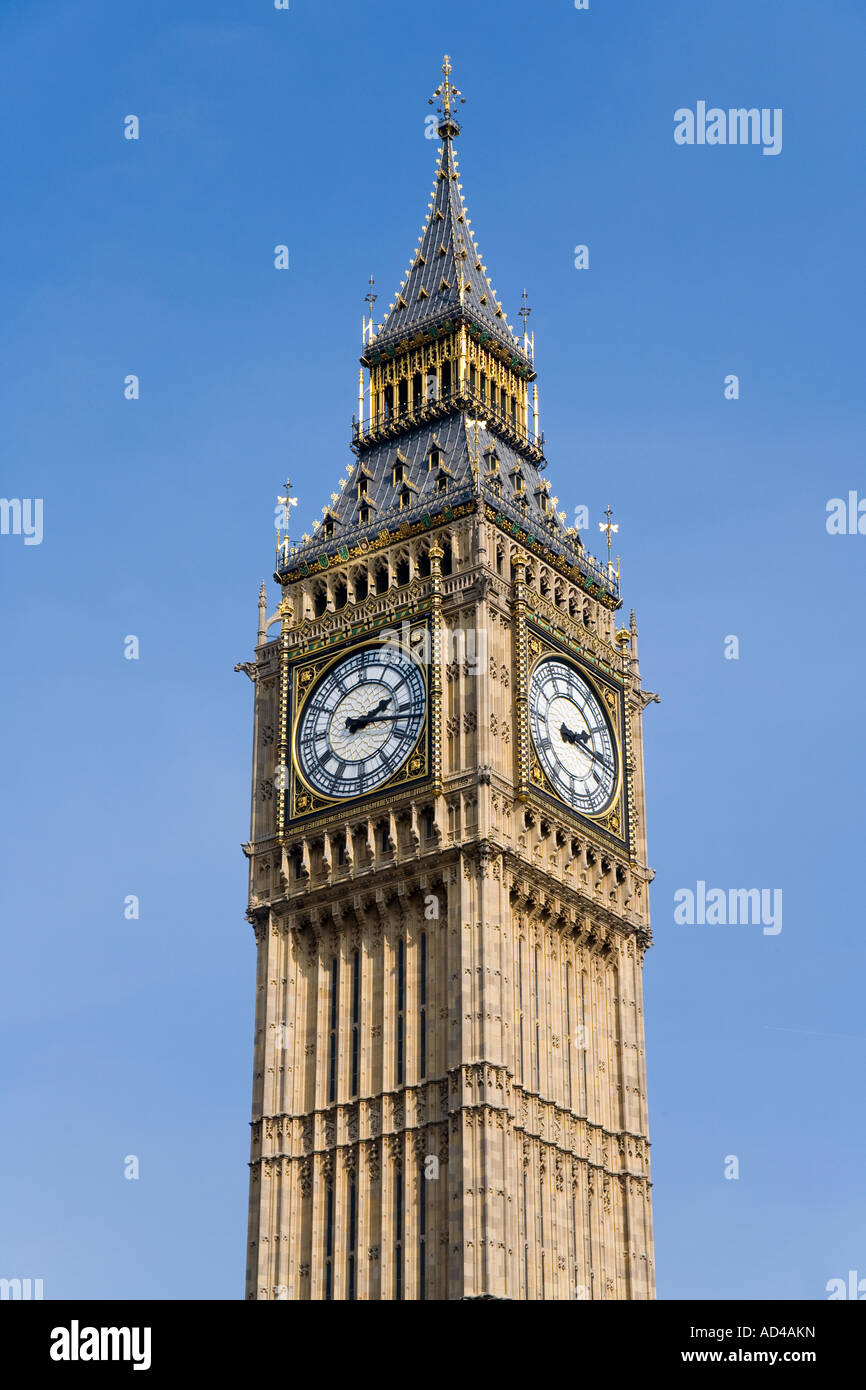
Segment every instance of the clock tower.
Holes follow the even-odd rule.
[[[255,659],[242,667],[256,684],[249,906],[258,953],[246,1297],[289,1300],[651,1299],[654,1288],[642,986],[642,958],[650,942],[641,717],[650,696],[640,685],[636,620],[618,628],[619,572],[608,560],[593,559],[550,495],[531,335],[511,328],[482,262],[462,193],[455,150],[459,96],[447,57],[437,93],[439,149],[431,202],[411,262],[381,324],[365,318],[353,456],[311,536],[278,547],[279,604],[269,619],[263,585]]]

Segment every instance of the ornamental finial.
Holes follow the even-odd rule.
[[[599,529],[607,534],[608,564],[608,570],[610,571],[612,567],[611,558],[611,537],[612,533],[617,533],[619,529],[619,523],[612,523],[612,510],[609,504],[604,513],[607,519],[605,523],[599,522]]]
[[[433,105],[435,98],[439,99],[438,113],[442,117],[436,130],[442,139],[454,138],[460,131],[460,126],[455,117],[453,109],[457,102],[465,103],[465,98],[449,79],[452,69],[449,57],[446,53],[442,67],[444,79],[427,103]]]

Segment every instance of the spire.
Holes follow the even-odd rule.
[[[618,605],[618,577],[612,566],[592,559],[566,521],[545,477],[544,437],[539,432],[538,400],[527,296],[524,290],[519,338],[508,322],[477,247],[460,185],[454,143],[461,130],[455,114],[464,97],[451,81],[451,63],[446,55],[437,92],[439,147],[434,186],[418,245],[382,324],[372,321],[378,286],[370,276],[363,325],[363,347],[351,446],[358,460],[339,481],[321,520],[294,546],[283,540],[277,573],[301,576],[388,542],[387,538],[417,532],[483,503],[498,525],[613,607]]]
[[[454,115],[456,105],[466,100],[450,80],[451,65],[447,54],[442,69],[445,78],[429,101],[439,100],[437,132],[442,140],[427,217],[408,268],[377,332],[370,321],[365,345],[371,360],[377,360],[377,352],[387,351],[401,341],[459,319],[476,325],[486,334],[494,337],[524,362],[529,359],[505,315],[476,244],[459,179],[459,171],[453,143],[461,128]]]

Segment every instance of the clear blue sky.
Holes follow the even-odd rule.
[[[865,537],[826,535],[826,500],[865,487],[863,420],[863,2],[596,0],[582,13],[567,0],[406,3],[296,0],[282,13],[267,0],[4,2],[0,16],[3,199],[2,495],[44,498],[44,543],[2,535],[4,941],[0,1012],[5,1142],[0,1157],[0,1276],[44,1278],[46,1297],[242,1297],[255,947],[245,913],[252,686],[232,666],[252,654],[259,580],[273,570],[272,506],[288,470],[302,502],[292,518],[307,530],[349,459],[363,295],[371,272],[388,304],[425,216],[436,147],[423,133],[444,50],[467,97],[459,153],[464,189],[483,256],[513,323],[525,284],[531,299],[551,481],[563,507],[589,506],[592,533],[609,501],[619,522],[625,604],[638,612],[644,682],[663,696],[645,715],[654,934],[645,983],[659,1295],[822,1299],[827,1279],[866,1269],[863,1100],[862,704]],[[698,103],[784,109],[783,150],[675,145],[673,111]],[[672,895],[701,879],[710,886],[782,888],[784,928],[676,926]],[[123,400],[126,374],[140,375],[141,400]],[[275,244],[290,246],[290,271],[273,269]],[[139,1155],[141,1179],[123,1180],[125,1155]],[[140,638],[141,660],[123,660],[125,635]],[[140,895],[140,920],[124,920],[125,895]],[[127,114],[140,116],[140,141],[122,138]],[[740,400],[723,399],[726,374],[740,376]],[[590,270],[573,269],[577,243],[590,246]],[[723,1179],[727,1154],[739,1156],[740,1180]],[[740,660],[723,659],[729,634],[740,637]]]

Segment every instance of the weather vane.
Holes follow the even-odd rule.
[[[278,495],[277,502],[282,514],[278,516],[277,533],[277,555],[282,551],[284,560],[287,559],[289,544],[289,524],[290,508],[298,505],[298,498],[291,496],[291,482],[288,477],[285,484],[285,496]],[[285,529],[285,537],[280,538],[280,530]]]
[[[522,294],[523,305],[517,314],[523,319],[524,337],[526,337],[527,329],[527,321],[532,311],[531,307],[527,306],[527,292],[524,287]]]
[[[364,333],[372,339],[373,333],[373,306],[379,295],[374,293],[372,288],[375,282],[373,275],[371,275],[369,281],[370,289],[365,297],[365,300],[369,308],[369,323],[365,323],[364,328]]]
[[[527,304],[527,290],[524,288],[522,295],[523,304],[517,314],[523,319],[523,342],[524,352],[531,357],[534,355],[534,331],[531,341],[527,331],[527,327],[528,319],[532,311],[531,307]]]
[[[465,103],[465,99],[459,90],[449,81],[452,68],[448,54],[445,54],[442,70],[445,80],[437,88],[432,97],[428,99],[428,104],[433,105],[436,98],[440,100],[439,112],[445,124],[455,124],[452,109],[458,98],[461,103]]]
[[[606,532],[607,536],[608,560],[608,565],[611,566],[611,534],[619,532],[619,524],[612,523],[612,511],[609,504],[605,512],[607,519],[606,523],[599,522],[599,527],[601,531]]]

